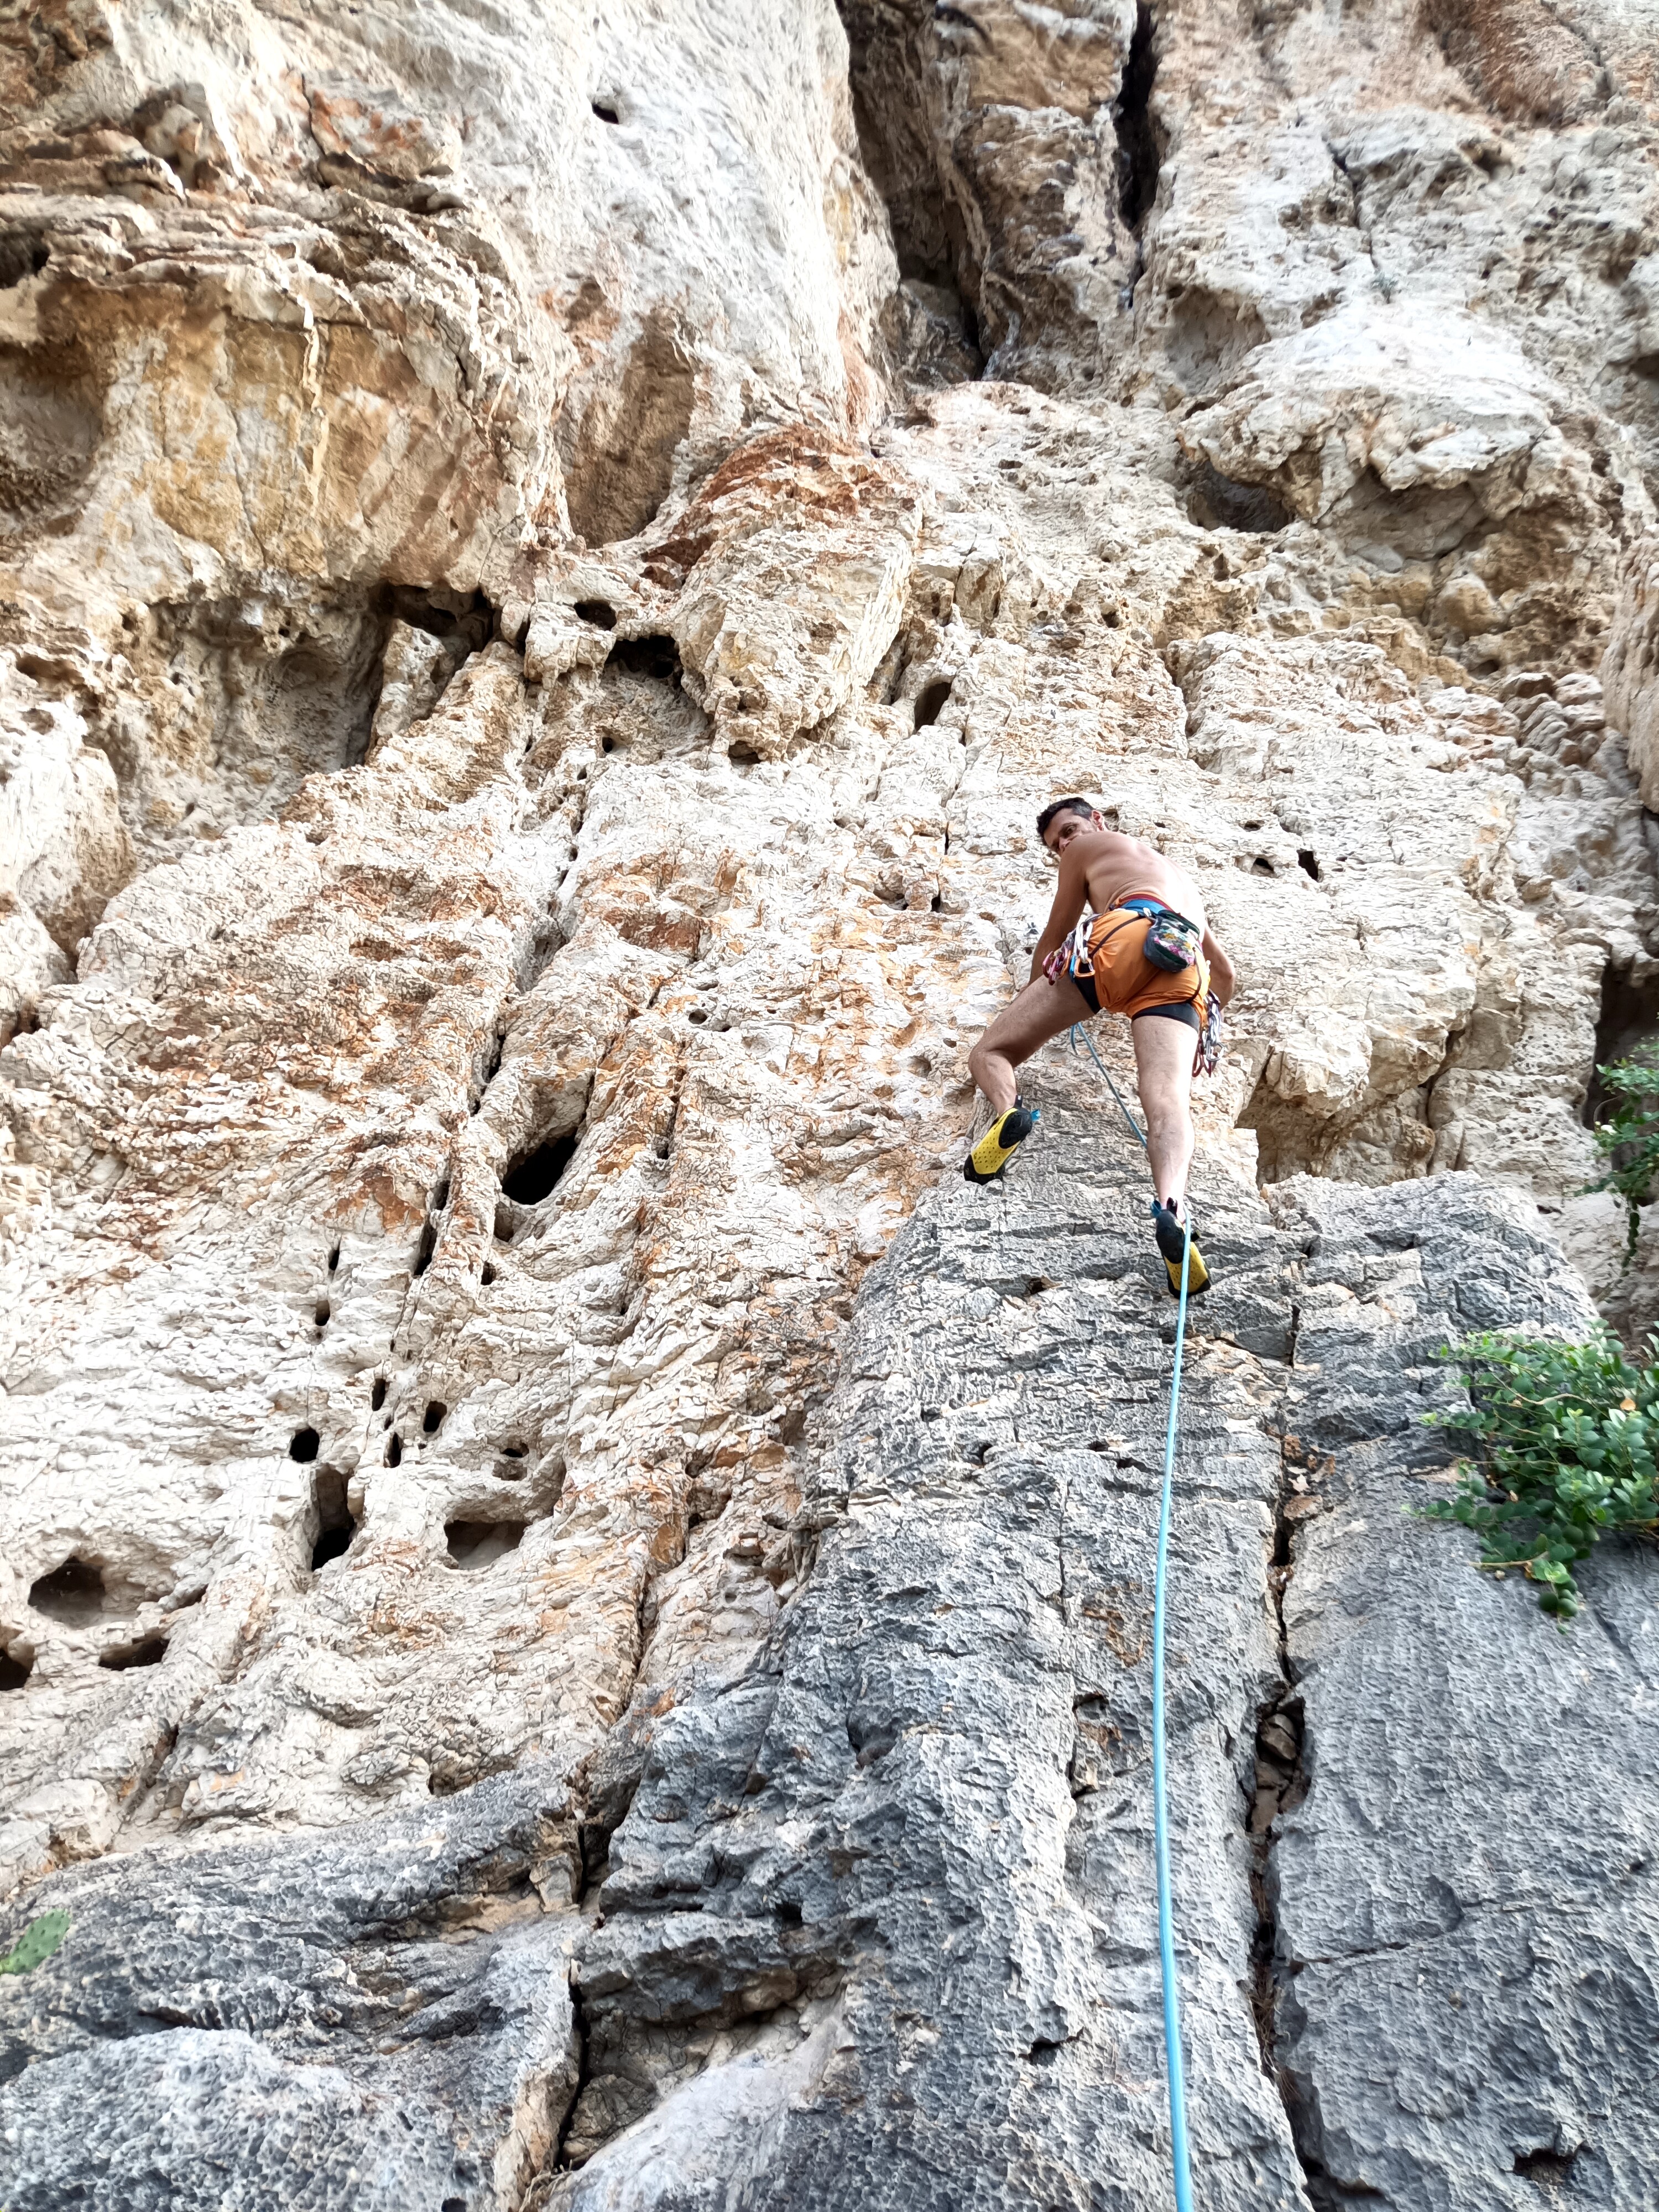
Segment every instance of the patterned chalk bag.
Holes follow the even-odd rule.
[[[1151,964],[1164,971],[1175,975],[1194,966],[1200,958],[1202,934],[1193,922],[1168,909],[1153,915],[1143,945],[1144,956]]]

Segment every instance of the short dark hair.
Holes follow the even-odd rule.
[[[1051,803],[1040,812],[1036,819],[1039,839],[1043,839],[1048,827],[1061,812],[1071,811],[1089,818],[1097,810],[1091,801],[1079,796],[1067,796]]]

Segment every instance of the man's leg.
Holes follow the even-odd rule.
[[[969,1068],[974,1080],[997,1116],[1012,1109],[1017,1101],[1014,1070],[1045,1043],[1074,1024],[1091,1019],[1091,1011],[1070,977],[1052,983],[1040,976],[1028,984],[995,1018],[969,1055]]]
[[[1146,1118],[1149,1160],[1158,1200],[1172,1206],[1178,1218],[1184,1218],[1187,1180],[1195,1140],[1189,1106],[1195,1036],[1186,1022],[1155,1015],[1142,1015],[1131,1023],[1140,1100]]]

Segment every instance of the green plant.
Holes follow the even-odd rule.
[[[1624,1201],[1626,1217],[1626,1270],[1635,1256],[1640,1224],[1638,1209],[1653,1197],[1656,1177],[1659,1177],[1659,1043],[1648,1043],[1629,1057],[1597,1068],[1605,1091],[1614,1102],[1613,1112],[1597,1122],[1591,1134],[1608,1163],[1607,1173],[1589,1188],[1615,1191]]]
[[[31,1922],[11,1950],[0,1960],[0,1974],[21,1975],[27,1973],[50,1958],[59,1948],[70,1924],[68,1912],[60,1909],[51,1911]]]
[[[1480,1536],[1483,1570],[1520,1569],[1539,1589],[1539,1604],[1562,1625],[1580,1609],[1573,1570],[1607,1530],[1652,1531],[1659,1519],[1659,1336],[1650,1341],[1656,1364],[1634,1368],[1611,1333],[1599,1327],[1584,1340],[1486,1333],[1442,1348],[1441,1356],[1455,1366],[1468,1394],[1468,1406],[1425,1416],[1429,1424],[1471,1435],[1478,1440],[1479,1463],[1459,1462],[1455,1496],[1422,1508],[1427,1517],[1461,1524]]]

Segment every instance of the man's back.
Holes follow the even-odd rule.
[[[1204,929],[1207,924],[1198,886],[1191,876],[1167,860],[1145,841],[1110,831],[1088,832],[1072,840],[1065,857],[1080,861],[1086,880],[1089,904],[1096,913],[1104,913],[1123,897],[1140,894],[1159,900]]]

